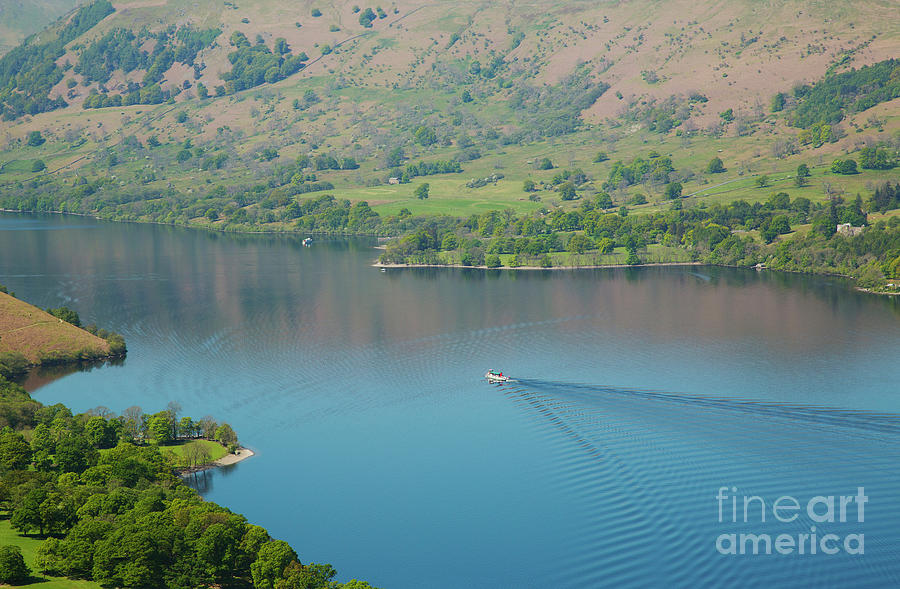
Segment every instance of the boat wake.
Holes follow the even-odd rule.
[[[559,563],[562,574],[555,582],[558,587],[601,586],[612,576],[618,586],[718,586],[726,577],[734,586],[751,587],[777,586],[792,587],[858,585],[860,577],[895,586],[900,583],[899,546],[900,515],[889,506],[900,493],[900,480],[893,474],[900,455],[900,415],[885,413],[767,401],[520,378],[517,383],[501,383],[497,389],[534,419],[534,434],[544,439],[555,455],[544,476],[557,483],[561,500],[579,512],[586,524],[572,536],[569,562]],[[881,501],[866,507],[866,521],[849,527],[817,522],[804,515],[788,527],[776,521],[754,522],[739,528],[716,519],[716,490],[723,487],[743,496],[757,495],[771,501],[783,495],[806,497],[848,494],[860,487]],[[861,532],[871,539],[863,558],[750,556],[725,558],[715,551],[716,537],[723,532],[746,531],[776,535],[785,531],[806,533],[813,526],[838,533]]]
[[[699,408],[705,408],[747,414],[769,419],[817,424],[900,435],[900,414],[878,412],[812,405],[808,405],[734,397],[722,397],[642,389],[631,389],[579,383],[568,383],[529,379],[516,379],[518,384],[536,393],[543,393],[591,405],[601,405],[611,397],[622,397]]]

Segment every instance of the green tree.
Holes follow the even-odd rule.
[[[31,168],[31,172],[39,172],[44,171],[47,167],[43,160],[38,159],[33,161]]]
[[[48,308],[47,312],[57,318],[72,324],[77,327],[81,326],[80,318],[77,312],[65,306],[57,308]]]
[[[455,234],[451,233],[447,233],[443,238],[441,244],[441,250],[446,251],[451,251],[457,249],[459,246],[459,239]]]
[[[233,517],[223,522],[215,523],[208,527],[196,541],[195,546],[197,558],[204,569],[204,573],[218,585],[225,585],[235,577],[235,564],[241,556],[240,549],[241,541],[244,531],[244,523],[237,517]]]
[[[30,576],[31,572],[25,563],[21,550],[18,546],[10,545],[2,545],[0,548],[0,583],[14,585],[18,585],[26,583]]]
[[[613,207],[614,203],[610,195],[605,192],[601,192],[596,195],[595,200],[595,204],[598,208],[603,209],[608,209]]]
[[[56,453],[56,463],[63,472],[70,472],[79,473],[95,463],[97,458],[97,451],[87,438],[81,435],[70,432],[64,435],[57,444]]]
[[[808,184],[808,179],[811,175],[809,168],[806,164],[800,164],[797,169],[797,172],[794,178],[794,185],[798,187],[802,187]]]
[[[763,188],[769,185],[769,178],[768,176],[764,174],[756,178],[755,182],[758,188]]]
[[[116,431],[107,420],[100,416],[92,416],[85,424],[84,428],[85,434],[92,445],[96,448],[112,448],[116,443]]]
[[[387,167],[392,168],[399,167],[402,163],[404,157],[404,153],[402,147],[397,147],[393,148],[387,153],[385,161]]]
[[[0,465],[5,470],[26,470],[31,463],[32,453],[32,449],[21,434],[7,429],[0,434]]]
[[[55,453],[55,440],[48,425],[44,423],[39,423],[34,429],[32,433],[31,446],[33,452],[46,452],[50,454]]]
[[[313,8],[311,12],[311,16],[314,17],[320,17],[323,15],[322,14],[321,10],[317,8]]]
[[[537,169],[542,170],[548,170],[553,169],[554,165],[550,159],[545,157],[540,160],[537,165]]]
[[[181,418],[178,424],[178,436],[184,438],[188,438],[193,437],[197,426],[194,422],[191,417],[185,416]]]
[[[859,157],[859,163],[861,168],[866,169],[874,169],[883,170],[893,168],[896,164],[895,160],[891,158],[886,148],[880,147],[865,147],[860,150]]]
[[[558,190],[562,199],[566,201],[573,200],[576,198],[577,194],[576,189],[573,183],[568,181],[561,184],[558,188]]]
[[[772,99],[771,106],[771,112],[779,112],[783,110],[785,106],[786,102],[786,94],[779,92],[774,95]]]
[[[665,198],[671,200],[681,198],[682,194],[683,188],[682,184],[678,182],[671,182],[666,185],[664,193]]]
[[[598,251],[602,254],[611,254],[614,250],[615,246],[615,242],[610,238],[603,237],[598,243]]]
[[[706,169],[707,173],[711,173],[712,174],[717,173],[721,173],[726,171],[723,161],[718,157],[713,157],[709,162]]]
[[[257,558],[250,567],[254,588],[259,589],[274,589],[276,580],[283,579],[286,567],[291,563],[297,561],[297,556],[293,549],[285,542],[280,540],[272,540],[262,545],[258,552]]]
[[[597,153],[593,159],[594,164],[595,163],[600,163],[608,160],[609,158],[606,152],[601,151]]]
[[[567,246],[567,250],[575,253],[582,254],[586,251],[593,248],[594,246],[593,240],[588,236],[581,234],[574,234],[569,240]]]
[[[76,509],[71,499],[68,498],[58,492],[50,492],[40,505],[40,515],[45,530],[50,534],[64,534],[70,530],[77,521]]]
[[[767,204],[769,208],[777,210],[782,210],[790,208],[790,198],[788,194],[784,192],[779,192],[769,197],[766,204]]]
[[[33,147],[37,147],[42,145],[45,141],[40,131],[30,131],[27,136],[27,145]]]
[[[140,522],[121,526],[95,543],[92,573],[94,580],[104,587],[164,587],[163,572],[170,563],[162,544],[170,531],[159,518],[147,518]]]
[[[371,585],[367,582],[355,579],[351,579],[351,580],[341,585],[341,589],[378,589]]]
[[[843,159],[835,159],[831,166],[831,171],[838,174],[847,175],[858,174],[857,164],[855,160],[851,159],[841,160]]]
[[[47,497],[47,491],[43,488],[36,488],[31,490],[18,502],[13,507],[10,523],[13,528],[26,535],[33,530],[38,530],[41,536],[44,534],[44,523],[41,512],[41,505]]]
[[[359,16],[359,23],[364,27],[368,28],[372,27],[372,22],[376,20],[376,15],[374,11],[370,8],[366,8]]]
[[[498,254],[490,254],[485,256],[485,265],[489,268],[497,268],[502,266],[501,260]]]
[[[317,564],[303,565],[297,560],[288,564],[284,572],[284,578],[275,581],[274,589],[314,589],[330,587],[337,589],[343,589],[351,585],[345,584],[337,584],[330,582],[336,575],[335,569],[330,565],[321,565]],[[359,589],[375,589],[354,579],[352,587]]]
[[[427,199],[429,196],[429,191],[430,187],[429,183],[422,183],[416,187],[414,193],[417,198],[421,200]]]
[[[233,444],[237,444],[238,440],[237,436],[232,427],[228,423],[224,423],[218,427],[215,432],[215,439],[224,445],[229,446]]]
[[[773,218],[771,224],[777,234],[786,234],[791,232],[790,222],[786,215],[778,215]]]
[[[523,188],[524,192],[529,193],[536,191],[536,186],[534,181],[530,179],[526,179],[523,183]]]
[[[172,441],[172,429],[170,421],[170,416],[165,412],[151,416],[148,422],[148,430],[150,434],[157,443],[164,444]]]
[[[429,146],[437,142],[437,137],[435,132],[432,128],[422,125],[417,128],[414,134],[414,138],[416,142],[423,146]]]

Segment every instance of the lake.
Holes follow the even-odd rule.
[[[225,235],[162,226],[107,223],[84,218],[1,214],[0,219],[0,282],[39,307],[70,305],[89,323],[123,333],[130,349],[125,363],[50,379],[32,394],[43,403],[66,402],[77,412],[103,405],[117,412],[136,404],[153,413],[178,400],[186,415],[229,421],[257,457],[196,479],[201,492],[293,544],[303,562],[331,562],[342,580],[359,577],[385,589],[640,586],[880,587],[900,585],[900,300],[855,293],[843,279],[704,267],[518,272],[459,269],[391,269],[384,273],[371,266],[378,253],[372,240],[318,240],[305,249],[298,238]],[[786,535],[807,554],[728,554],[728,534]],[[490,386],[482,378],[488,368],[501,369],[517,382]],[[777,512],[772,506],[782,495],[795,498],[800,509]],[[828,496],[834,496],[835,517],[828,521]]]

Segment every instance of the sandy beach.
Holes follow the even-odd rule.
[[[215,467],[227,466],[230,465],[235,464],[253,456],[255,453],[251,450],[247,448],[241,448],[234,454],[229,454],[213,462],[210,466]]]

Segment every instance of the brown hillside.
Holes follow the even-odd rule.
[[[260,86],[253,90],[294,96],[313,85],[326,97],[331,89],[320,87],[326,80],[373,94],[373,102],[357,101],[356,116],[390,127],[397,93],[386,98],[379,90],[436,90],[455,94],[454,82],[439,73],[478,58],[485,64],[495,55],[501,56],[510,69],[502,75],[514,78],[522,73],[533,84],[554,84],[582,65],[611,87],[584,115],[594,123],[616,118],[631,104],[700,92],[710,100],[692,115],[695,126],[718,120],[718,113],[728,108],[744,114],[764,110],[775,92],[789,92],[795,84],[817,81],[831,68],[840,71],[897,56],[900,20],[894,18],[896,1],[870,0],[848,3],[783,0],[778,2],[690,0],[615,2],[566,2],[538,0],[513,4],[474,2],[438,3],[413,0],[392,4],[388,16],[363,29],[351,7],[364,4],[348,0],[289,2],[281,0],[244,0],[224,10],[220,1],[137,0],[116,2],[116,11],[72,44],[60,63],[76,63],[84,44],[116,27],[160,29],[171,24],[221,28],[222,33],[213,47],[201,51],[198,60],[206,66],[197,80],[190,69],[176,62],[160,85],[168,90],[202,81],[210,90],[224,83],[220,76],[232,68],[226,56],[235,49],[227,41],[235,30],[271,45],[276,37],[284,37],[292,48],[310,55],[309,67],[281,82]],[[253,134],[253,106],[242,100],[246,93],[202,104],[197,121],[204,129],[159,124],[152,131],[141,128],[147,105],[84,111],[80,104],[98,82],[82,85],[82,76],[69,69],[50,96],[66,96],[71,106],[26,120],[0,123],[0,134],[13,149],[30,130],[40,129],[57,136],[79,132],[102,144],[135,132],[141,139],[160,131],[178,140],[200,136],[211,140],[223,125]],[[123,92],[128,81],[141,81],[143,70],[125,75],[117,71],[103,87],[114,94]],[[305,121],[308,131],[320,136],[334,135],[324,122]],[[196,97],[193,87],[174,98],[178,104]],[[339,50],[321,56],[323,46],[340,46]],[[510,49],[514,34],[522,34],[520,46]],[[323,10],[320,18],[309,16],[313,5]]]
[[[0,354],[12,352],[24,355],[29,362],[37,364],[44,360],[56,358],[97,357],[109,354],[109,344],[103,339],[61,320],[34,306],[6,294],[0,292]]]

